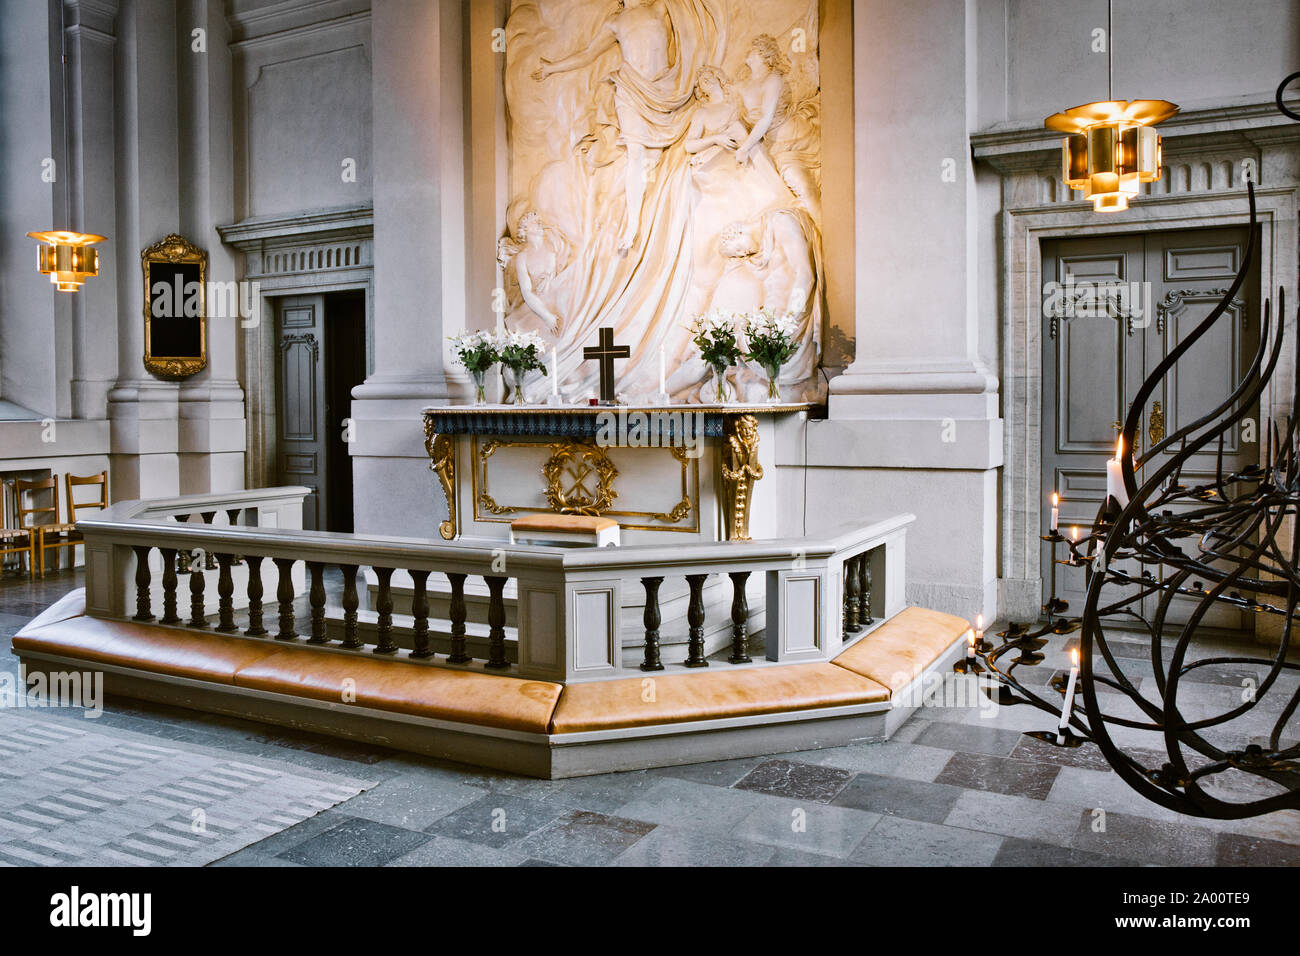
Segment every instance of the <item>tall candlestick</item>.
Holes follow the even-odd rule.
[[[1065,698],[1061,716],[1058,726],[1057,743],[1063,745],[1066,741],[1066,734],[1072,710],[1073,697],[1079,670],[1079,658],[1077,649],[1071,649],[1071,668],[1065,692]]]
[[[1053,492],[1052,497],[1051,520],[1050,530],[1054,533],[1058,532],[1059,510],[1059,493]]]
[[[1117,445],[1116,458],[1107,461],[1107,495],[1114,498],[1121,508],[1126,507],[1129,500],[1124,483],[1122,471],[1123,439],[1122,434]]]

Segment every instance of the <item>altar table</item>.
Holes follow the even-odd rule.
[[[775,473],[801,458],[805,424],[814,405],[770,404],[567,406],[461,405],[434,406],[423,409],[426,449],[446,500],[448,518],[439,525],[441,537],[509,538],[509,522],[525,514],[550,512],[608,516],[619,522],[623,543],[741,540],[801,533],[802,498],[783,491]]]

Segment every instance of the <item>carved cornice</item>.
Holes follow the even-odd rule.
[[[288,216],[276,216],[245,219],[237,223],[216,227],[223,241],[247,253],[283,245],[338,239],[370,239],[373,235],[374,214],[372,205],[311,211]]]
[[[98,39],[115,40],[116,17],[119,11],[119,0],[64,0],[64,26],[69,35],[76,37],[85,34],[93,35]]]
[[[264,42],[273,42],[367,21],[370,16],[370,0],[287,0],[267,6],[256,7],[245,0],[233,0],[227,20],[231,30],[232,47],[245,47]]]

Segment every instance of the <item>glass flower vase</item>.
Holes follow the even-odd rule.
[[[730,399],[730,389],[725,376],[727,370],[726,366],[712,365],[713,379],[711,392],[713,402],[717,404],[726,404]]]
[[[526,404],[523,388],[526,370],[505,364],[503,370],[506,388],[506,404],[522,405]]]
[[[781,365],[764,363],[764,369],[768,382],[767,402],[772,403],[780,403],[782,399],[780,391],[779,378]]]
[[[486,405],[486,370],[471,370],[470,373],[474,383],[475,391],[474,405],[479,406]]]

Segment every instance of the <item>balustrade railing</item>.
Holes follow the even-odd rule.
[[[644,652],[629,672],[710,667],[705,644],[705,584],[714,575],[730,581],[730,642],[726,664],[754,665],[747,586],[754,574],[765,577],[764,659],[779,662],[830,659],[877,614],[886,618],[902,608],[903,543],[911,515],[901,515],[829,537],[606,549],[567,549],[467,539],[451,542],[305,531],[283,525],[290,517],[253,525],[171,520],[232,510],[193,497],[162,502],[123,502],[79,524],[87,547],[87,609],[89,614],[379,656],[554,680],[597,680],[625,676],[621,614],[625,587],[644,593]],[[686,582],[686,660],[674,665],[662,661],[660,587],[667,577]],[[466,581],[478,577],[487,588],[486,629],[467,620]],[[410,615],[394,615],[394,574],[410,575]],[[180,615],[178,556],[190,555],[188,620]],[[446,618],[430,618],[430,580],[446,582]],[[362,611],[357,576],[369,567],[377,584],[371,609]],[[267,489],[262,502],[299,502],[306,489]],[[505,588],[514,579],[518,626],[507,629]],[[215,574],[201,573],[210,558]],[[340,603],[329,605],[331,587]]]

